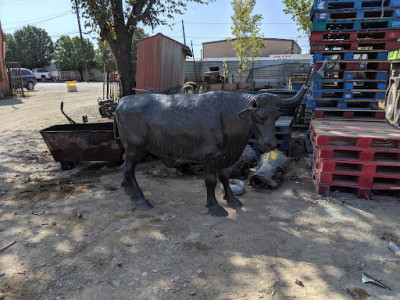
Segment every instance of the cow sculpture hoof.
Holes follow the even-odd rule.
[[[216,205],[209,207],[209,211],[212,216],[223,217],[224,217],[228,216],[228,212],[221,206],[219,205]]]
[[[140,210],[144,211],[149,210],[153,208],[152,204],[150,204],[147,200],[143,199],[139,200],[134,200],[136,207]]]
[[[240,201],[240,200],[235,197],[234,197],[230,199],[228,197],[224,197],[224,198],[227,202],[228,205],[233,208],[239,208],[243,206],[243,205]]]

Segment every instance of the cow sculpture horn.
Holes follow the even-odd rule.
[[[283,99],[279,98],[278,102],[280,106],[292,106],[296,104],[301,100],[308,89],[308,87],[304,85],[303,85],[301,89],[298,91],[296,95],[291,98],[287,99]]]

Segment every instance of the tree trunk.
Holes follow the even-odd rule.
[[[131,48],[130,46],[125,50],[117,49],[117,51],[112,51],[116,62],[116,66],[118,71],[119,79],[121,83],[122,91],[121,90],[122,95],[120,96],[125,96],[130,95],[135,93],[133,89],[136,85],[134,74],[133,65],[131,59]],[[124,47],[119,47],[122,48]]]
[[[81,81],[84,81],[83,76],[83,71],[82,70],[78,70],[80,74],[81,78]]]
[[[125,96],[135,94],[135,90],[131,90],[136,86],[135,77],[132,61],[132,33],[128,33],[126,30],[121,30],[117,35],[117,39],[115,40],[109,41],[109,45],[115,59],[116,65],[118,72],[120,82],[122,87],[121,96]]]

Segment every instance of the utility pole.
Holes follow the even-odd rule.
[[[186,38],[185,33],[184,22],[182,19],[182,25],[183,35],[184,41],[184,45],[186,45]]]
[[[79,12],[78,4],[78,0],[75,0],[76,11],[78,23],[79,30],[80,36],[81,45],[82,53],[82,57],[86,81],[89,81],[89,73],[87,67],[86,55],[84,45],[82,33],[81,28]]]

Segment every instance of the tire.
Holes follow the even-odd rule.
[[[241,181],[243,180],[235,179],[229,179],[229,184],[232,191],[235,195],[240,195],[244,193],[245,191],[245,182]],[[221,182],[221,189],[223,189],[223,186]]]
[[[32,91],[34,90],[34,83],[31,81],[30,80],[27,84],[27,90]]]
[[[43,74],[41,77],[41,81],[44,82],[46,82],[46,78]]]
[[[394,117],[395,104],[396,100],[397,88],[395,84],[392,84],[389,89],[387,94],[386,103],[386,118],[387,120],[392,121]]]

